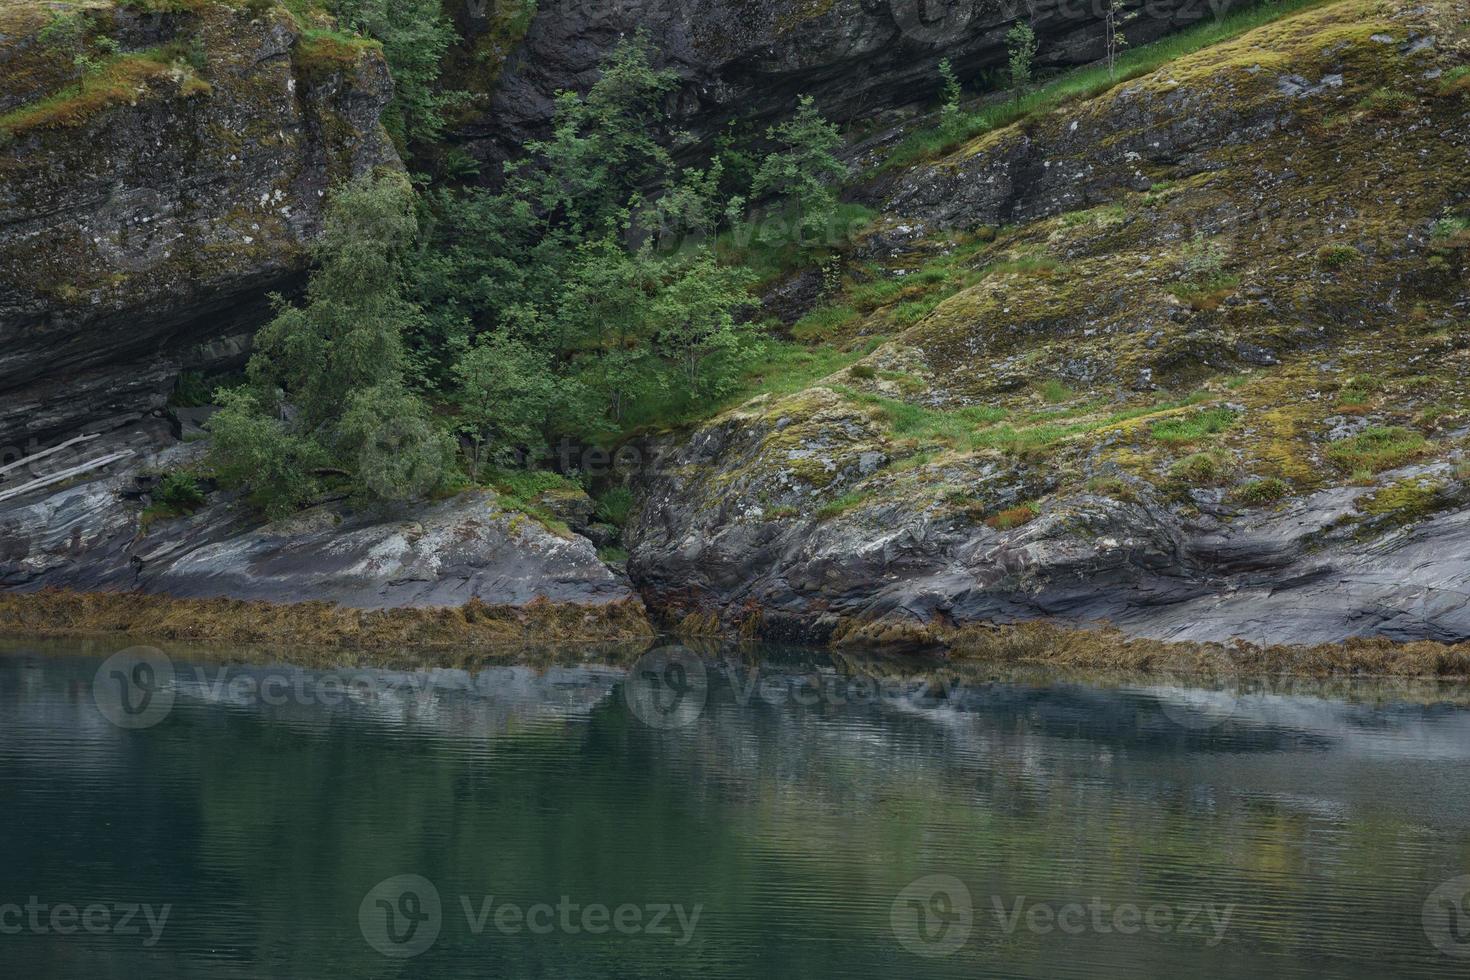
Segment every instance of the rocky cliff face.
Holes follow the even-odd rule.
[[[377,118],[393,89],[377,48],[299,26],[284,9],[181,3],[175,13],[139,14],[134,7],[95,2],[58,8],[26,3],[0,7],[0,444],[14,455],[76,431],[117,428],[161,407],[179,372],[237,362],[265,312],[267,291],[291,285],[305,269],[307,247],[319,230],[324,196],[332,183],[378,166],[400,166]]]
[[[1460,640],[1470,637],[1470,562],[1466,562],[1470,419],[1470,231],[1470,103],[1461,82],[1469,48],[1463,7],[1349,0],[1269,25],[1101,94],[980,137],[943,160],[878,183],[873,194],[885,217],[848,255],[844,282],[826,300],[856,363],[799,394],[758,399],[663,447],[632,530],[630,570],[655,608],[777,635],[913,637],[932,629],[1047,616],[1081,624],[1109,619],[1130,632],[1172,638],[1315,643],[1368,634]]]
[[[54,589],[155,594],[184,598],[224,598],[289,603],[318,600],[359,609],[459,607],[475,599],[489,606],[525,606],[535,601],[592,606],[624,602],[640,606],[626,578],[601,563],[590,540],[570,533],[557,534],[500,501],[492,491],[478,491],[399,511],[365,511],[339,503],[323,505],[264,527],[232,494],[211,493],[208,505],[183,518],[148,507],[157,474],[196,464],[204,446],[168,440],[140,441],[135,430],[134,455],[103,478],[39,492],[0,507],[0,589],[21,592]]]
[[[948,57],[967,86],[1005,77],[1007,31],[1019,20],[1030,20],[1041,42],[1037,64],[1050,69],[1093,61],[1102,56],[1101,5],[1052,0],[1025,3],[997,0],[758,0],[637,0],[615,3],[585,3],[574,0],[478,0],[446,6],[465,40],[450,77],[472,91],[492,93],[462,124],[460,135],[477,156],[495,162],[513,155],[527,138],[542,135],[551,118],[555,92],[585,88],[596,76],[597,64],[621,38],[643,31],[684,82],[671,107],[672,121],[704,146],[731,119],[750,125],[755,132],[793,107],[798,94],[811,94],[827,116],[844,124],[867,124],[887,110],[930,100],[940,87],[939,60]],[[1240,5],[1240,0],[1163,0],[1145,5],[1127,32],[1137,45]]]

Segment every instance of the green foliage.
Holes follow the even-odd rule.
[[[728,393],[744,366],[759,354],[760,344],[746,325],[738,325],[734,318],[735,311],[749,304],[750,275],[742,269],[718,266],[707,251],[669,273],[651,310],[654,348],[677,369],[683,392],[693,401],[707,401]]]
[[[215,398],[223,407],[208,422],[211,434],[210,463],[222,485],[247,488],[247,501],[271,519],[287,516],[319,495],[320,487],[316,474],[327,462],[326,453],[316,441],[293,432],[280,418],[267,414],[257,392],[248,388],[218,391]]]
[[[316,252],[321,264],[311,278],[304,306],[293,306],[277,300],[277,315],[257,336],[247,374],[261,387],[285,389],[300,416],[303,430],[314,433],[341,415],[344,398],[351,392],[393,382],[401,377],[407,363],[401,335],[417,321],[419,311],[400,294],[399,261],[417,229],[410,187],[399,177],[360,180],[336,190]]]
[[[1290,486],[1279,478],[1265,478],[1252,481],[1237,488],[1232,494],[1236,500],[1247,505],[1266,505],[1283,499],[1290,494]]]
[[[391,379],[372,386],[351,391],[340,419],[336,422],[336,456],[352,467],[356,487],[376,501],[405,501],[423,498],[443,484],[453,462],[454,448],[447,433],[436,425],[422,399],[405,388],[400,379]]]
[[[1218,451],[1207,451],[1189,455],[1174,462],[1169,469],[1169,476],[1177,482],[1190,486],[1206,486],[1218,482],[1224,474],[1228,466],[1228,457]]]
[[[1432,238],[1439,241],[1455,238],[1470,231],[1470,217],[1460,216],[1447,213],[1435,222],[1431,231]]]
[[[155,501],[181,514],[193,511],[204,503],[206,497],[199,487],[197,478],[193,474],[183,471],[172,471],[163,475],[152,495]]]
[[[1224,431],[1236,422],[1237,413],[1229,408],[1219,407],[1200,410],[1189,415],[1166,419],[1152,424],[1150,430],[1153,437],[1163,442],[1176,443],[1193,442]]]
[[[1425,439],[1420,433],[1400,427],[1375,426],[1367,429],[1353,437],[1333,442],[1326,451],[1327,460],[1338,469],[1357,475],[1368,475],[1406,464],[1422,454],[1425,446]]]
[[[319,492],[318,473],[330,465],[350,475],[356,490],[376,500],[405,500],[431,492],[446,479],[451,446],[421,399],[406,387],[402,334],[418,317],[417,309],[400,295],[400,261],[416,229],[411,187],[400,175],[365,177],[334,192],[317,253],[321,264],[311,278],[302,307],[277,301],[277,316],[260,331],[247,371],[250,387],[216,393],[224,408],[211,419],[214,464],[224,484],[249,487],[251,500],[271,516],[280,516],[309,500]]]
[[[1127,9],[1129,0],[1105,0],[1104,13],[1106,63],[1110,75],[1116,75],[1119,55],[1129,42],[1124,29],[1126,25],[1138,17],[1140,11]]]
[[[844,327],[860,318],[858,312],[849,305],[840,305],[819,307],[799,319],[792,327],[792,336],[800,340],[823,340],[832,338]]]
[[[858,507],[866,500],[868,495],[859,489],[844,494],[826,504],[817,510],[815,515],[817,520],[822,521],[832,519]]]
[[[1359,101],[1356,107],[1360,110],[1377,115],[1391,117],[1405,112],[1414,107],[1416,100],[1412,95],[1395,89],[1379,87]]]
[[[1354,246],[1338,243],[1321,246],[1316,253],[1317,264],[1325,269],[1339,269],[1361,260],[1363,255]]]
[[[1032,82],[1034,62],[1039,43],[1034,30],[1028,23],[1019,22],[1011,27],[1006,36],[1010,81],[1018,100]]]
[[[453,398],[460,411],[461,430],[470,436],[474,447],[471,460],[472,476],[478,480],[480,466],[486,455],[483,447],[490,446],[489,458],[504,463],[515,448],[535,449],[542,444],[542,430],[559,394],[559,386],[544,353],[523,341],[502,333],[485,333],[452,367],[457,382]]]
[[[394,82],[394,98],[382,117],[385,127],[401,146],[434,141],[441,136],[445,126],[444,112],[469,98],[468,93],[442,90],[439,81],[443,56],[458,37],[439,0],[336,0],[335,11],[342,25],[380,42]]]
[[[44,46],[50,48],[67,48],[80,44],[85,35],[85,20],[80,12],[70,12],[64,13],[53,9],[50,13],[50,19],[37,35],[37,40]]]
[[[723,223],[736,221],[738,215],[728,214],[727,202],[720,200],[720,189],[724,171],[722,162],[717,157],[707,169],[686,168],[664,194],[655,201],[651,209],[638,219],[642,229],[653,235],[658,246],[663,250],[712,241]]]
[[[753,183],[752,194],[757,197],[775,195],[785,199],[797,213],[796,223],[803,236],[821,237],[829,232],[832,219],[836,212],[837,196],[834,185],[847,176],[847,168],[833,155],[843,142],[835,126],[822,117],[810,96],[801,96],[793,117],[769,130],[768,135],[781,148],[766,157]]]
[[[633,494],[625,487],[617,486],[609,489],[596,499],[595,516],[597,520],[620,528],[625,526],[630,515],[633,503]]]
[[[1074,393],[1062,382],[1056,379],[1049,379],[1038,386],[1037,391],[1046,402],[1053,404],[1069,401],[1074,397]]]
[[[555,472],[546,470],[504,468],[487,471],[486,480],[501,495],[521,503],[527,503],[548,492],[572,490],[581,490],[577,483]]]
[[[211,390],[205,381],[203,374],[192,371],[186,371],[181,373],[176,382],[175,388],[169,400],[170,405],[178,407],[196,407],[210,404]]]
[[[551,138],[526,144],[527,157],[506,166],[510,197],[527,203],[577,239],[622,230],[626,203],[642,188],[665,181],[671,168],[670,157],[659,140],[665,118],[661,107],[665,96],[677,87],[677,76],[672,70],[652,68],[650,44],[642,35],[622,42],[603,65],[601,76],[585,96],[563,91],[557,97]]]
[[[959,113],[961,100],[963,93],[960,83],[949,59],[945,58],[940,61],[938,68],[943,84],[941,110],[941,126],[947,128],[952,125]]]
[[[1239,282],[1238,277],[1225,271],[1224,266],[1228,254],[1223,244],[1208,238],[1202,233],[1197,233],[1181,252],[1180,263],[1183,280],[1169,288],[1175,296],[1197,310],[1214,310]]]

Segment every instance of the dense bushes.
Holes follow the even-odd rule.
[[[384,501],[419,497],[460,478],[451,433],[465,437],[464,470],[477,482],[487,466],[503,467],[561,438],[602,441],[634,427],[682,417],[725,396],[763,349],[763,338],[739,314],[750,301],[751,273],[713,250],[722,226],[752,223],[746,201],[795,219],[774,223],[803,235],[829,224],[836,209],[837,133],[804,98],[790,121],[769,131],[775,148],[758,167],[717,157],[701,167],[677,168],[664,148],[663,100],[676,84],[674,74],[653,67],[645,42],[635,38],[618,47],[587,94],[561,94],[549,138],[527,144],[525,158],[508,163],[499,189],[433,190],[417,199],[408,181],[396,173],[366,177],[335,191],[306,298],[299,306],[277,301],[276,317],[259,333],[246,387],[216,395],[224,407],[213,421],[213,464],[224,483],[246,486],[254,503],[271,515],[287,514],[343,480],[359,495]],[[440,102],[399,91],[404,133],[433,136]],[[735,170],[755,174],[743,194],[725,191]],[[363,4],[361,17],[389,16]]]

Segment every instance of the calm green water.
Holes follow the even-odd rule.
[[[917,664],[755,648],[695,662],[679,654],[561,651],[451,669],[304,669],[219,663],[170,650],[169,659],[104,658],[122,643],[82,652],[14,643],[0,653],[0,975],[31,978],[946,977],[1432,977],[1470,973],[1470,834],[1470,691],[1448,686],[1196,690],[1146,679],[1101,681],[922,670]]]

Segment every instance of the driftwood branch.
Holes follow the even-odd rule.
[[[106,455],[90,461],[20,485],[16,487],[0,492],[0,502],[35,490],[61,482],[74,476],[98,469],[134,455],[132,450],[123,450]]]
[[[98,434],[89,434],[75,437],[55,446],[24,457],[16,462],[0,467],[0,476],[41,459],[48,457],[72,446],[98,438]]]

